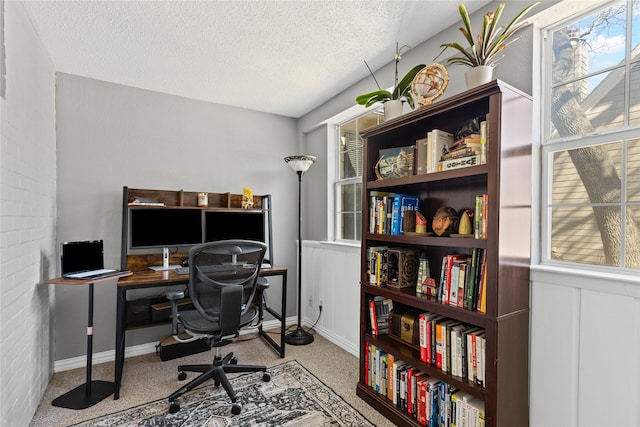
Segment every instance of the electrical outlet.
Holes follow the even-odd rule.
[[[324,307],[323,299],[320,299],[319,302],[319,306]]]
[[[313,306],[313,301],[312,296],[309,296],[308,301],[308,305],[311,309]]]

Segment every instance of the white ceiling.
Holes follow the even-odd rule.
[[[363,59],[367,61],[374,70],[392,61],[396,42],[414,46],[460,20],[456,1],[309,0],[287,1],[268,0],[220,1],[27,1],[24,5],[57,71],[175,95],[298,118],[368,75]],[[465,1],[468,10],[477,10],[489,1]]]

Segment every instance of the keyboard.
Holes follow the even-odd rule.
[[[189,274],[189,267],[179,267],[175,269],[176,274],[183,275]]]

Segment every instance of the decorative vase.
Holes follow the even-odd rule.
[[[403,104],[401,100],[389,100],[384,103],[384,111],[385,121],[398,117],[402,114]]]
[[[465,80],[467,88],[468,89],[490,82],[492,79],[493,67],[485,65],[470,68],[465,74]]]

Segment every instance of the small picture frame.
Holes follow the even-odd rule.
[[[403,177],[413,175],[414,165],[415,145],[411,145],[409,146],[398,147],[379,150],[379,158],[375,167],[375,172],[378,180]]]

